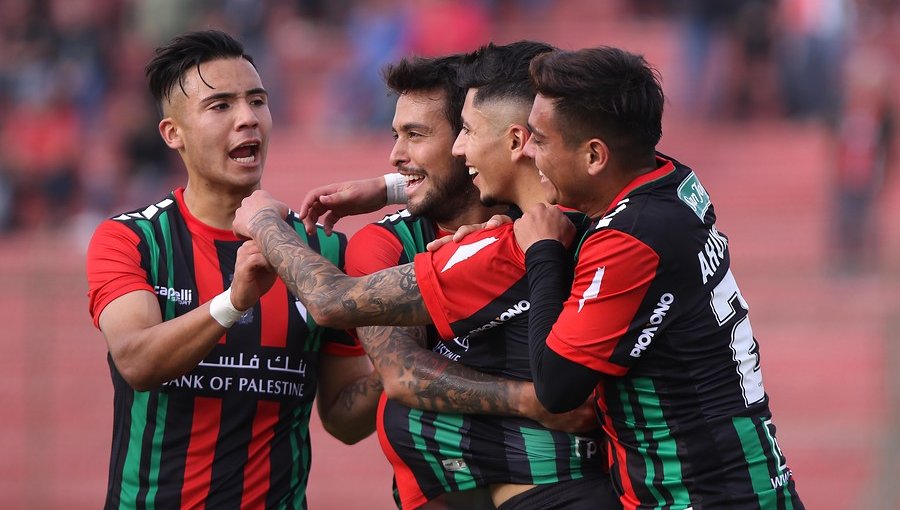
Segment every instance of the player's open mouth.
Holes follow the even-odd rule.
[[[425,179],[425,175],[415,174],[402,174],[406,181],[406,186],[409,188],[414,187],[421,183]]]
[[[250,164],[255,162],[259,153],[260,147],[259,142],[248,142],[243,144],[242,144],[229,152],[229,157],[236,162],[244,164]]]
[[[468,174],[473,180],[479,173],[479,172],[476,167],[469,166],[468,169]]]

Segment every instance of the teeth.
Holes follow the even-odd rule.
[[[425,178],[424,177],[420,175],[403,175],[406,179],[407,184],[413,183],[421,180]]]
[[[478,174],[479,173],[477,169],[473,167],[469,167],[468,169],[468,173],[470,176],[474,176]]]
[[[230,158],[233,160],[240,163],[251,163],[255,161],[255,157],[251,156],[247,156],[249,157],[235,158]]]

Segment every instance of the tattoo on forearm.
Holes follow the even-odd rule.
[[[384,381],[395,379],[399,382],[401,390],[395,392],[394,398],[407,406],[434,411],[468,413],[510,415],[518,414],[513,396],[517,386],[524,383],[482,373],[450,360],[430,350],[423,348],[427,341],[427,330],[422,327],[374,327],[358,328],[357,332],[363,345]]]
[[[329,261],[314,251],[300,239],[296,232],[273,211],[265,208],[250,219],[250,231],[264,255],[294,295],[300,299],[316,320],[327,316],[329,325],[346,328],[367,325],[423,325],[431,322],[421,296],[412,264],[387,269],[365,277],[351,278],[344,274]]]
[[[352,411],[358,402],[370,403],[372,394],[380,394],[383,390],[383,386],[379,377],[370,375],[361,377],[343,389],[340,396],[341,404],[346,411]]]

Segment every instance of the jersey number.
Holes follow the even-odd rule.
[[[764,398],[765,394],[759,362],[758,345],[754,337],[747,312],[749,308],[738,288],[730,268],[725,276],[712,292],[711,307],[720,327],[726,327],[732,321],[730,345],[737,372],[740,378],[743,398],[748,407]],[[739,314],[739,309],[745,313]]]

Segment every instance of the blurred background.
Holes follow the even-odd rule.
[[[380,80],[379,69],[406,54],[432,55],[471,50],[489,41],[542,40],[567,49],[610,44],[643,54],[660,72],[668,100],[660,149],[693,167],[714,199],[720,230],[731,237],[733,268],[750,307],[780,441],[808,509],[900,508],[900,351],[896,330],[900,328],[900,190],[896,181],[900,8],[896,0],[421,0],[411,1],[369,0],[0,0],[0,309],[5,311],[0,343],[0,507],[7,509],[91,509],[103,506],[111,434],[112,394],[103,336],[92,327],[87,308],[84,251],[94,227],[106,216],[153,202],[186,179],[179,158],[162,144],[142,69],[156,46],[185,29],[221,28],[241,38],[254,58],[270,96],[275,125],[263,186],[291,204],[319,184],[388,172],[393,105]],[[390,470],[373,437],[349,448],[328,437],[314,418],[314,460],[308,494],[311,508],[391,509]],[[338,226],[349,235],[379,215],[344,220]]]

